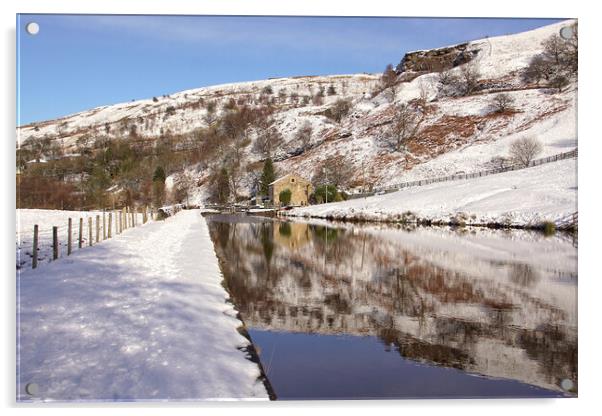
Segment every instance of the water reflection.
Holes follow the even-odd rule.
[[[365,336],[376,337],[387,351],[399,353],[401,359],[499,378],[508,379],[560,392],[563,379],[577,380],[576,277],[576,249],[573,243],[560,237],[543,238],[540,234],[486,230],[462,232],[440,228],[422,228],[410,231],[383,226],[336,226],[219,216],[213,216],[209,218],[211,232],[231,295],[247,326],[259,332]],[[485,396],[496,395],[496,389],[488,389]],[[429,383],[422,390],[428,396]]]

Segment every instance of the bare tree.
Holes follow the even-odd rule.
[[[302,149],[306,149],[310,143],[313,130],[311,123],[309,121],[305,121],[302,126],[298,128],[295,134],[294,138],[295,142],[299,143]]]
[[[272,125],[270,127],[259,130],[257,137],[254,144],[254,149],[260,153],[265,157],[270,157],[277,148],[282,144],[284,140],[282,136],[276,127]]]
[[[569,79],[577,75],[578,63],[578,46],[577,23],[571,26],[572,37],[566,40],[555,34],[551,36],[542,42],[543,52],[537,56],[533,57],[528,66],[524,71],[523,78],[526,82],[536,82],[538,86],[542,80],[548,81],[554,88],[558,88],[558,80],[560,76],[566,79],[568,84]],[[560,92],[564,85],[559,88]]]
[[[420,79],[418,87],[419,87],[419,95],[418,100],[421,106],[425,107],[429,99],[430,93],[431,85],[430,81],[425,81],[424,79]]]
[[[352,102],[348,99],[338,99],[331,107],[326,110],[325,115],[330,118],[338,122],[339,122],[348,114],[352,107]]]
[[[569,85],[569,80],[566,76],[559,74],[550,80],[549,84],[551,87],[556,89],[559,93],[563,91],[563,89]]]
[[[390,102],[394,101],[397,91],[397,74],[393,68],[392,64],[388,64],[385,69],[381,76],[379,84],[377,88],[373,93],[373,96],[375,96],[379,93],[385,92],[387,100]]]
[[[409,140],[415,137],[424,118],[424,113],[418,108],[405,103],[396,106],[394,110],[393,120],[384,139],[386,143],[396,151],[401,151],[405,149]]]
[[[511,159],[516,163],[521,165],[525,167],[529,166],[530,162],[543,150],[542,145],[538,140],[532,137],[524,137],[518,139],[511,144],[509,151]]]
[[[508,158],[500,156],[494,156],[490,161],[491,166],[494,168],[498,169],[502,169],[508,166],[510,162]]]
[[[501,93],[494,96],[491,106],[494,112],[499,113],[505,113],[514,110],[514,100],[509,94]]]
[[[315,168],[312,180],[315,184],[320,184],[327,183],[334,186],[338,189],[346,188],[350,182],[354,174],[355,170],[353,164],[349,158],[338,153],[325,159]]]
[[[393,68],[392,64],[388,64],[383,72],[383,73],[380,80],[382,88],[385,89],[390,88],[395,86],[397,79],[397,74]]]
[[[460,78],[462,82],[462,95],[466,96],[472,94],[477,90],[478,86],[478,82],[480,77],[480,73],[476,63],[469,63],[462,66],[460,70]]]
[[[523,76],[523,80],[526,82],[535,82],[538,86],[542,80],[549,80],[553,72],[548,62],[541,55],[537,55],[532,58],[528,66],[524,71]]]

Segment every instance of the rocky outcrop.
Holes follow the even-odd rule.
[[[471,50],[468,43],[462,43],[454,46],[430,50],[417,51],[406,53],[401,61],[396,68],[397,74],[410,73],[441,72],[471,61],[477,54],[479,50]]]

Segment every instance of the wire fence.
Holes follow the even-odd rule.
[[[59,258],[71,255],[75,250],[94,245],[124,232],[128,229],[136,227],[158,218],[158,210],[150,209],[146,207],[137,209],[126,207],[120,210],[114,210],[85,212],[63,219],[64,223],[59,225],[44,224],[43,217],[34,225],[32,234],[25,230],[18,230],[17,259],[17,268],[22,268],[30,264],[32,268],[38,267],[41,262],[55,261]]]
[[[418,180],[380,187],[374,188],[373,192],[353,195],[355,198],[372,195],[383,192],[387,193],[396,191],[410,187],[422,186],[437,183],[451,181],[470,179],[492,175],[510,171],[519,170],[554,162],[565,159],[576,158],[578,155],[578,149],[538,159],[533,160],[526,165],[516,164],[511,164],[497,168],[468,173],[461,173],[440,177]]]

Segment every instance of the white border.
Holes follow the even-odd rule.
[[[16,12],[29,13],[209,14],[266,15],[413,16],[505,17],[574,17],[579,19],[580,43],[579,94],[579,128],[581,148],[579,154],[579,209],[580,213],[579,262],[579,395],[579,399],[536,400],[471,400],[348,402],[231,403],[143,405],[135,403],[116,405],[42,406],[52,414],[80,414],[83,406],[90,414],[104,414],[108,406],[114,414],[131,414],[135,408],[144,407],[144,414],[165,414],[165,406],[175,407],[178,412],[196,414],[209,410],[213,414],[294,414],[343,412],[354,414],[364,414],[375,408],[382,412],[449,415],[498,415],[521,414],[526,411],[532,414],[561,415],[591,414],[596,406],[601,368],[597,352],[601,345],[598,318],[601,310],[597,309],[602,277],[596,259],[602,249],[596,219],[600,215],[601,175],[602,139],[599,105],[601,75],[600,48],[596,41],[602,40],[600,15],[596,10],[594,2],[561,1],[529,2],[522,0],[506,0],[498,2],[472,1],[404,1],[310,0],[282,1],[240,0],[191,1],[179,0],[85,0],[78,2],[71,0],[4,0],[0,5],[3,38],[1,63],[3,99],[0,104],[1,108],[4,145],[2,223],[3,235],[1,252],[5,271],[3,275],[3,328],[1,385],[2,403],[11,412],[30,413],[40,408],[27,405],[15,405],[15,325],[14,244],[13,235],[15,192],[14,178],[15,108],[15,18]]]

